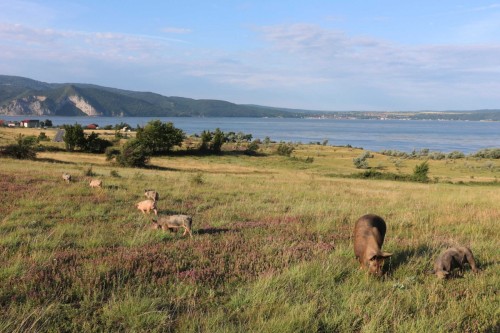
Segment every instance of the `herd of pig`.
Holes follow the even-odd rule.
[[[378,215],[370,214],[360,217],[355,224],[354,233],[354,253],[357,259],[360,263],[362,269],[367,269],[369,273],[379,276],[383,274],[382,269],[384,260],[393,254],[381,251],[387,229],[385,221]],[[151,229],[169,230],[171,232],[177,232],[180,228],[184,229],[183,237],[188,233],[192,238],[192,217],[188,215],[158,215],[157,203],[159,199],[159,194],[153,190],[145,190],[144,193],[147,199],[138,203],[136,207],[145,214],[153,211],[157,219],[152,219]],[[473,272],[477,273],[478,271],[473,254],[469,248],[464,246],[458,246],[449,248],[442,252],[435,261],[433,273],[439,278],[443,279],[449,277],[455,269],[463,270],[465,264],[469,264]],[[102,187],[102,180],[91,179],[89,183],[90,187]],[[62,177],[67,182],[71,182],[71,175],[64,173]]]
[[[384,240],[387,227],[385,222],[380,216],[369,214],[359,218],[355,224],[354,233],[354,252],[361,265],[361,268],[365,268],[371,273],[380,276],[382,275],[382,267],[385,259],[393,255],[381,250]],[[433,272],[439,278],[443,279],[450,276],[454,269],[464,270],[464,264],[469,264],[474,273],[478,272],[473,254],[469,248],[462,246],[448,248],[435,259]]]
[[[148,198],[145,200],[140,202],[135,206],[145,214],[153,211],[157,217],[157,220],[152,219],[152,224],[151,228],[156,230],[157,229],[168,230],[175,233],[178,229],[183,228],[184,230],[183,236],[189,233],[190,237],[192,237],[192,216],[180,214],[176,215],[162,215],[158,216],[157,203],[159,199],[159,193],[153,190],[144,190],[144,195]]]
[[[176,232],[180,229],[184,229],[183,237],[188,233],[192,238],[192,217],[188,215],[184,215],[180,214],[176,215],[158,215],[157,203],[159,199],[159,194],[153,190],[145,190],[144,193],[147,199],[136,204],[136,207],[145,214],[153,211],[157,219],[152,219],[152,223],[151,228],[154,229],[168,230],[171,232]],[[88,185],[92,188],[102,188],[102,181],[97,179],[91,179]],[[72,176],[67,173],[63,173],[62,177],[64,181],[68,183],[72,181]]]

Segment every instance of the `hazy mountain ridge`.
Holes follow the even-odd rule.
[[[73,83],[59,84],[47,83],[21,77],[0,75],[0,114],[9,115],[86,116],[153,116],[163,117],[174,116],[202,116],[210,117],[223,116],[230,117],[234,116],[245,117],[296,117],[300,114],[279,109],[265,109],[248,105],[241,105],[219,100],[198,100],[181,97],[168,97],[149,92],[141,92],[125,90],[88,84],[77,84]]]
[[[70,83],[47,83],[23,77],[0,75],[0,115],[53,116],[126,116],[174,117],[178,116],[191,117],[303,117],[349,119],[397,119],[420,120],[460,120],[483,121],[500,121],[500,110],[438,111],[402,112],[340,111],[320,111],[272,107],[249,104],[236,104],[221,100],[199,99],[199,100],[183,97],[168,97],[152,92],[140,92],[100,86],[92,84]]]

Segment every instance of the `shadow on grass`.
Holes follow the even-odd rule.
[[[38,158],[34,161],[44,162],[55,163],[59,164],[72,165],[77,164],[73,162],[71,162],[58,160],[50,158]]]
[[[229,232],[236,232],[236,230],[232,229],[224,228],[220,228],[208,227],[206,228],[202,228],[195,231],[194,233],[198,235],[212,235],[221,234]]]
[[[246,156],[263,157],[268,155],[263,153],[255,152],[244,150],[235,150],[223,151],[218,153],[203,151],[196,149],[190,149],[186,150],[172,151],[168,153],[168,156],[194,156],[199,157],[222,156]]]
[[[127,189],[126,187],[117,185],[106,185],[102,187],[108,190],[112,190]]]
[[[140,168],[149,170],[166,171],[175,171],[173,172],[182,171],[179,169],[167,167],[164,167],[155,165],[147,165]]]
[[[426,245],[420,245],[417,247],[412,249],[408,249],[401,251],[394,252],[390,259],[385,262],[384,267],[384,271],[388,273],[385,273],[390,276],[401,266],[405,264],[410,261],[412,257],[419,256],[429,257],[432,253],[436,252],[434,250]]]

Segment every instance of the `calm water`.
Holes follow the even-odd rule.
[[[374,151],[379,151],[387,149],[410,152],[415,149],[427,148],[433,151],[449,152],[456,150],[466,153],[471,153],[483,148],[500,147],[500,122],[435,121],[373,120],[298,119],[268,118],[209,118],[153,117],[50,117],[45,116],[28,118],[41,120],[50,119],[55,125],[79,123],[84,126],[94,122],[100,126],[113,125],[123,122],[135,127],[139,125],[144,127],[150,120],[159,119],[165,122],[173,122],[175,127],[182,129],[188,135],[218,128],[225,132],[231,131],[249,133],[255,138],[263,139],[267,136],[276,141],[287,141],[307,143],[328,140],[329,145],[350,145]],[[3,120],[24,120],[27,116],[0,116]]]

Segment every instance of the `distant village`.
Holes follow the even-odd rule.
[[[17,127],[26,128],[49,128],[53,126],[52,120],[48,119],[44,120],[32,119],[26,119],[19,121],[7,121],[0,119],[0,127],[8,127],[13,128]],[[94,123],[93,123],[83,127],[86,129],[95,129],[95,130],[99,129],[99,125]]]

